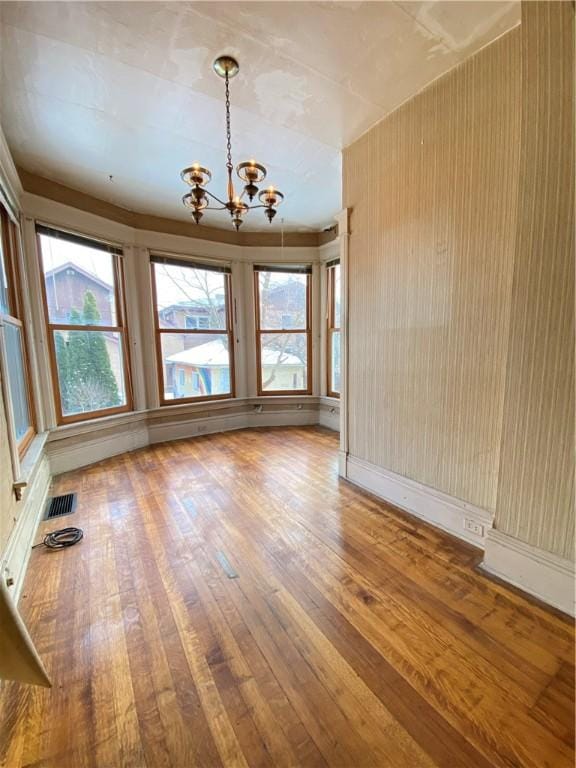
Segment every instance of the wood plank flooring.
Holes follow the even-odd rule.
[[[574,637],[570,621],[475,571],[480,552],[383,504],[337,477],[337,442],[333,434],[316,427],[240,431],[149,447],[58,478],[56,492],[78,491],[78,512],[39,532],[74,524],[84,528],[85,541],[66,551],[34,550],[20,607],[53,681],[51,691],[7,682],[0,692],[0,765],[10,768],[176,768],[230,766],[445,768],[505,767],[560,768],[574,765]]]

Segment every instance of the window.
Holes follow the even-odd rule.
[[[254,274],[256,309],[257,364],[258,394],[311,394],[311,364],[310,289],[311,267],[280,267],[256,266]]]
[[[159,375],[160,400],[162,405],[199,400],[228,398],[234,396],[232,327],[231,322],[230,267],[221,267],[162,257],[152,256],[151,263],[155,314],[157,355]],[[172,372],[175,368],[181,373],[176,380]]]
[[[128,349],[124,309],[122,252],[119,248],[81,236],[56,230],[43,226],[37,226],[43,282],[45,315],[47,324],[56,409],[59,423],[68,423],[131,410],[131,399],[128,374]]]
[[[210,325],[208,316],[190,315],[185,317],[185,327],[189,329],[208,329]]]
[[[340,265],[338,260],[327,264],[327,282],[328,286],[327,303],[327,391],[328,397],[339,397],[340,391],[341,369],[341,294]]]
[[[18,257],[19,235],[16,225],[8,216],[4,208],[0,205],[0,344],[3,366],[3,388],[9,432],[13,449],[13,460],[17,466],[17,459],[22,458],[35,434],[33,405],[29,380],[29,368],[26,335],[22,320],[23,316]]]

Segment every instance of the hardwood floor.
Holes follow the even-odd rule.
[[[34,550],[20,607],[54,684],[51,690],[6,683],[0,695],[0,765],[51,768],[188,768],[192,766],[296,766],[480,768],[522,766],[560,768],[573,765],[574,683],[572,623],[475,571],[478,551],[379,502],[337,477],[337,443],[333,434],[315,427],[233,432],[146,448],[58,478],[56,492],[78,491],[78,513],[40,531],[76,524],[84,529],[84,542],[66,551]]]

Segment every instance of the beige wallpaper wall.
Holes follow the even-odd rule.
[[[344,206],[352,209],[349,254],[349,450],[352,455],[490,510],[495,510],[518,189],[520,113],[520,39],[518,27],[402,106],[344,152]]]
[[[525,3],[522,16],[522,76],[523,102],[521,171],[515,266],[511,308],[511,327],[505,400],[500,481],[495,526],[504,532],[568,558],[574,553],[574,129],[574,16],[571,2]]]
[[[567,557],[573,542],[572,490],[574,402],[573,366],[574,256],[568,230],[573,233],[570,153],[573,130],[570,114],[572,79],[572,3],[523,3],[523,23],[402,106],[344,152],[344,206],[352,209],[349,260],[349,451],[355,456],[496,513],[495,526],[528,542]]]

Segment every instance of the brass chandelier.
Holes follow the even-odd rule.
[[[236,167],[236,174],[245,183],[241,195],[236,195],[232,176],[233,172],[231,141],[229,81],[239,72],[239,65],[237,60],[230,56],[222,55],[214,61],[213,67],[216,74],[225,80],[226,129],[227,147],[227,161],[226,165],[228,178],[226,202],[220,199],[206,188],[212,177],[210,170],[196,163],[181,172],[181,179],[191,187],[191,191],[183,196],[182,201],[191,212],[196,224],[200,223],[204,210],[227,210],[237,231],[243,222],[243,216],[246,212],[255,208],[263,208],[266,216],[271,224],[284,195],[271,185],[259,192],[258,185],[266,178],[266,168],[254,160],[242,162]],[[260,204],[251,205],[242,199],[246,196],[251,203],[257,194]],[[210,205],[214,201],[219,205]]]

